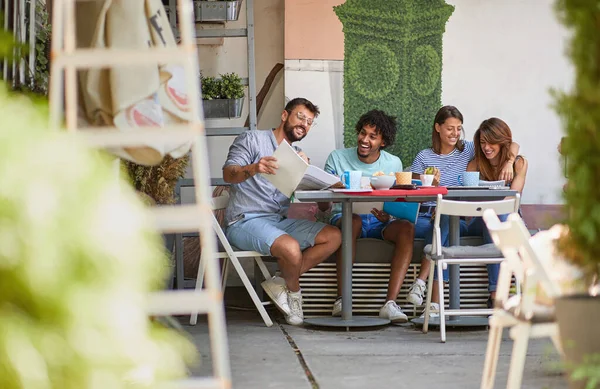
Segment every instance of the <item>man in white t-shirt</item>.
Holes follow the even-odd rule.
[[[371,177],[375,172],[393,173],[402,171],[402,161],[398,158],[382,149],[394,143],[397,130],[395,118],[387,115],[383,111],[373,110],[361,116],[356,126],[357,138],[357,147],[348,148],[334,151],[329,155],[325,165],[325,171],[340,177],[345,171],[363,171],[363,177]],[[400,290],[412,258],[414,234],[414,225],[407,220],[393,220],[390,215],[379,209],[373,208],[370,213],[361,215],[353,214],[352,224],[353,238],[353,261],[356,248],[356,241],[359,237],[368,238],[384,239],[395,244],[395,249],[391,264],[391,272],[386,301],[380,312],[380,317],[389,319],[392,323],[405,323],[408,319],[399,306],[395,302]],[[334,204],[330,223],[341,228],[341,204]],[[341,248],[337,252],[337,267],[338,295],[341,296]],[[334,303],[332,316],[341,316],[342,299],[338,297]],[[318,204],[322,212],[328,209],[331,204]]]

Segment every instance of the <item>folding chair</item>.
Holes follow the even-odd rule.
[[[477,246],[462,246],[442,247],[440,223],[441,215],[481,217],[485,210],[492,209],[501,214],[506,214],[518,211],[520,199],[518,194],[513,198],[496,201],[474,202],[445,200],[438,194],[436,209],[432,245],[427,245],[424,250],[427,258],[438,266],[431,266],[427,287],[428,289],[423,328],[424,333],[428,333],[429,318],[434,272],[437,268],[440,309],[439,308],[441,342],[446,342],[446,323],[445,316],[476,315],[488,315],[492,314],[492,309],[444,309],[444,292],[442,271],[450,264],[488,264],[499,263],[503,261],[503,254],[492,244]]]
[[[213,227],[222,246],[225,251],[217,253],[215,257],[224,259],[222,269],[221,279],[223,294],[226,287],[226,282],[230,264],[234,267],[246,289],[264,321],[266,326],[271,327],[273,323],[265,309],[264,304],[269,304],[262,302],[239,261],[239,258],[253,258],[266,280],[272,277],[262,259],[262,254],[255,251],[242,251],[230,245],[221,226],[213,214]],[[212,207],[214,211],[227,208],[229,200],[229,193],[212,199]],[[196,282],[196,289],[201,289],[203,284],[204,272],[205,264],[201,257]],[[190,320],[192,325],[196,325],[197,316],[193,315]]]
[[[550,337],[557,350],[562,353],[553,307],[536,304],[536,292],[540,286],[549,298],[556,298],[560,293],[559,287],[550,279],[541,259],[531,245],[529,231],[518,214],[511,214],[503,224],[492,209],[484,211],[484,220],[495,243],[506,257],[501,266],[493,314],[489,319],[490,329],[481,384],[481,389],[493,389],[503,327],[511,327],[509,334],[514,341],[508,377],[507,388],[520,388],[529,338]],[[518,283],[524,283],[523,293],[509,298],[509,285],[513,274]]]

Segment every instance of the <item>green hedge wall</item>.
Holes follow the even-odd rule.
[[[371,109],[380,109],[398,118],[398,134],[396,143],[386,150],[400,157],[405,165],[409,165],[417,153],[431,144],[431,127],[434,116],[441,104],[442,37],[445,30],[445,24],[455,8],[442,0],[349,0],[333,9],[343,24],[345,39],[344,87],[344,142],[346,147],[356,146],[356,136],[354,127],[360,116]]]

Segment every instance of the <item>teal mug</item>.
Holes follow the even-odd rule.
[[[478,172],[465,172],[458,176],[458,181],[460,185],[465,186],[479,186],[479,179],[480,173]]]

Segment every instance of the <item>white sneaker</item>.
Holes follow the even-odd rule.
[[[389,300],[380,310],[379,316],[382,318],[389,319],[393,323],[405,323],[409,321],[407,315],[402,312],[401,308],[397,305],[395,301]]]
[[[439,310],[440,308],[438,303],[431,302],[430,304],[429,319],[435,318],[439,318]],[[424,319],[425,317],[425,310],[424,310],[420,317],[420,318]]]
[[[423,304],[423,301],[426,290],[426,284],[422,279],[417,279],[411,286],[408,293],[407,299],[412,305],[419,306]]]
[[[303,301],[302,296],[300,291],[296,292],[288,292],[287,296],[288,300],[288,303],[290,311],[285,317],[288,324],[293,325],[301,325],[303,322],[303,312],[302,307]]]
[[[275,276],[270,279],[263,281],[261,285],[269,297],[273,302],[278,309],[286,316],[290,314],[290,308],[288,304],[288,290],[284,279],[280,277]]]
[[[342,298],[340,297],[338,297],[335,301],[333,305],[332,312],[332,316],[335,317],[340,317],[342,312]]]

